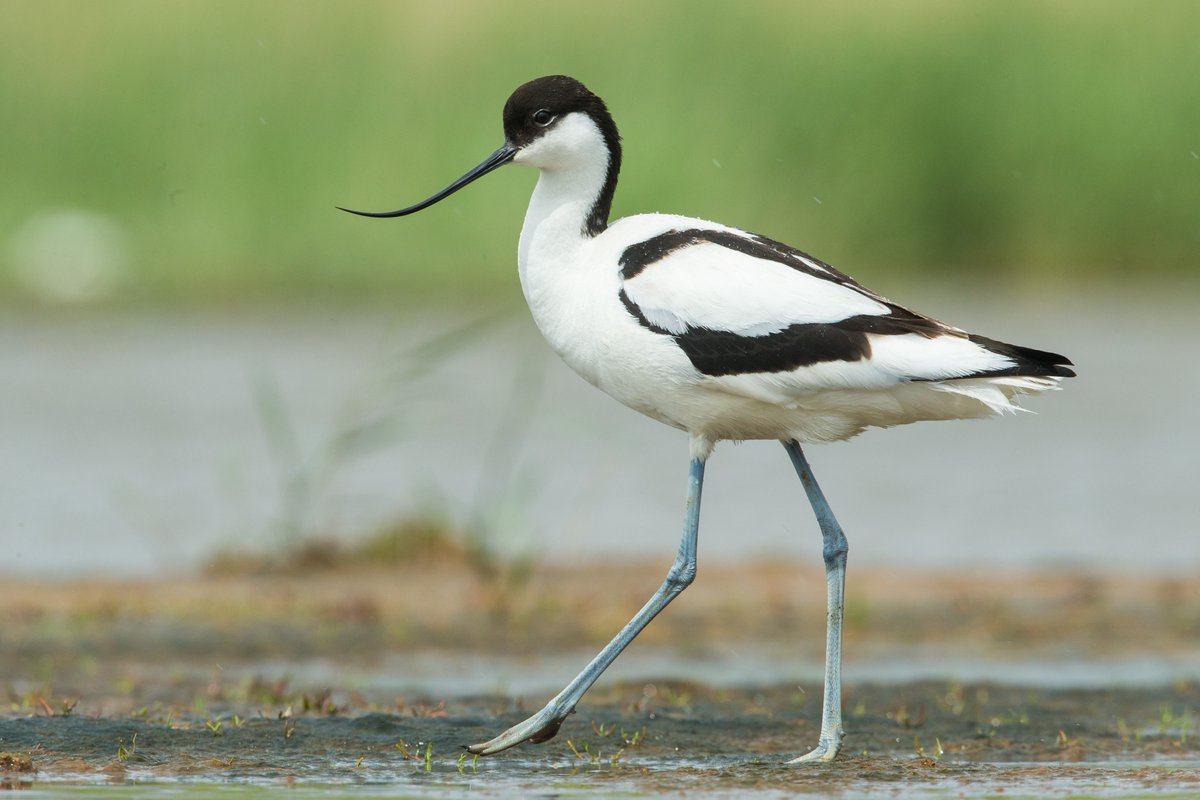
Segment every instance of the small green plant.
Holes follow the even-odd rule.
[[[332,689],[326,688],[315,694],[304,693],[301,697],[301,709],[304,714],[311,711],[332,717],[346,710],[332,701]]]
[[[1082,745],[1082,741],[1080,737],[1073,738],[1069,737],[1063,729],[1060,729],[1056,737],[1055,744],[1061,750],[1065,750]]]
[[[414,761],[421,763],[426,771],[430,771],[432,767],[432,740],[426,742],[423,754],[420,750],[420,741],[415,746],[411,746],[406,742],[401,740],[394,744],[394,747],[404,759]],[[461,767],[466,754],[464,752],[459,760],[459,766]]]
[[[606,760],[603,751],[599,749],[595,751],[591,750],[590,742],[581,739],[578,746],[573,740],[567,739],[567,745],[577,759],[586,761],[593,765],[599,765],[602,761]],[[628,747],[619,747],[612,755],[607,758],[608,763],[614,766],[618,764]],[[611,735],[615,726],[606,729],[605,735]],[[635,734],[635,740],[640,741],[642,737]]]
[[[1160,705],[1159,734],[1166,737],[1173,731],[1178,733],[1178,741],[1180,745],[1186,745],[1191,734],[1195,729],[1195,721],[1193,712],[1189,709],[1178,714],[1167,704]]]
[[[222,730],[223,724],[221,720],[217,719],[207,719],[205,725],[211,731],[214,736],[218,736],[222,735]]]
[[[598,751],[594,753],[591,751],[590,744],[587,740],[580,740],[581,747],[577,747],[572,739],[568,739],[567,744],[576,758],[589,761],[593,765],[599,763],[603,756],[602,752]]]
[[[591,723],[592,730],[598,737],[605,738],[611,735],[616,730],[616,723],[613,723],[606,727],[602,724],[594,720]]]
[[[627,747],[635,747],[644,740],[647,732],[646,725],[639,730],[635,730],[632,734],[626,732],[624,728],[621,729],[620,734],[622,740]]]
[[[119,739],[116,757],[119,762],[124,763],[135,755],[137,747],[137,741],[138,733],[135,731],[127,748],[123,739]]]
[[[944,753],[944,749],[940,741],[940,738],[935,736],[935,746],[932,752],[927,752],[920,742],[919,735],[914,735],[914,747],[917,757],[930,758],[935,761],[939,760]]]

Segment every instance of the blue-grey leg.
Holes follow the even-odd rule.
[[[841,698],[841,655],[845,568],[848,549],[847,541],[807,462],[799,443],[793,440],[783,442],[806,492],[822,533],[827,589],[827,632],[822,719],[819,743],[814,750],[789,762],[832,761],[839,752],[843,736]]]
[[[682,539],[677,556],[662,585],[650,600],[571,682],[540,711],[487,742],[467,746],[467,751],[478,754],[492,754],[526,741],[537,743],[547,741],[555,736],[564,720],[571,714],[585,693],[603,672],[632,641],[642,629],[694,580],[696,574],[698,525],[705,458],[694,458],[690,464],[686,510]]]

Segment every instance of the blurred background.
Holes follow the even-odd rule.
[[[315,540],[349,542],[436,522],[493,558],[576,562],[631,553],[668,563],[676,545],[686,473],[686,439],[596,393],[554,360],[522,309],[514,249],[535,174],[508,168],[419,217],[386,222],[348,217],[334,205],[387,211],[429,196],[501,145],[500,109],[513,87],[540,74],[571,73],[605,98],[625,137],[625,163],[613,215],[662,210],[720,220],[803,247],[899,302],[976,332],[1072,356],[1081,375],[1018,419],[908,427],[809,452],[847,531],[856,562],[919,567],[1052,567],[1194,573],[1200,565],[1195,351],[1200,258],[1200,6],[1193,3],[1043,2],[505,2],[5,2],[0,15],[0,574],[57,577],[193,572],[230,553],[281,554]],[[783,451],[761,443],[721,447],[709,473],[700,558],[819,557],[819,538]]]

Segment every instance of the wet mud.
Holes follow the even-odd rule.
[[[931,683],[846,688],[847,734],[843,758],[831,765],[788,766],[786,761],[814,743],[819,726],[819,686],[783,686],[725,689],[662,681],[610,687],[585,701],[554,740],[479,759],[463,754],[462,745],[488,738],[529,711],[505,697],[463,698],[384,713],[337,706],[325,699],[283,698],[286,708],[234,709],[214,706],[201,714],[159,710],[120,718],[54,714],[12,716],[0,721],[0,747],[27,757],[33,769],[10,768],[1,779],[10,786],[65,782],[114,783],[173,781],[334,785],[404,785],[421,791],[469,786],[504,793],[550,794],[578,783],[592,791],[711,795],[812,793],[907,792],[917,789],[1039,793],[1088,790],[1102,794],[1200,792],[1200,747],[1191,714],[1200,704],[1200,688],[1188,684],[1164,689],[1040,690],[1025,687]]]
[[[786,797],[791,796],[1200,796],[1200,684],[1194,663],[1196,586],[1184,580],[1161,586],[1115,579],[956,580],[874,575],[870,592],[850,598],[844,702],[847,734],[841,759],[830,765],[787,765],[817,741],[821,699],[819,673],[795,681],[793,662],[820,665],[821,613],[791,595],[795,571],[762,567],[709,576],[714,592],[657,621],[625,656],[666,655],[632,672],[616,668],[593,688],[554,740],[476,760],[461,747],[489,738],[538,708],[639,598],[645,576],[640,568],[562,575],[496,600],[497,588],[465,577],[370,574],[185,580],[116,585],[8,585],[0,590],[0,786],[145,794],[167,787],[286,796],[608,796]],[[1184,666],[1169,680],[1139,666],[1117,681],[1087,670],[1136,655],[1146,664],[1176,656]],[[946,659],[937,678],[906,678],[905,664],[920,652]],[[987,678],[962,678],[964,658],[1002,665]],[[507,690],[471,672],[508,660]],[[426,674],[396,674],[396,657],[420,652]],[[874,680],[863,666],[864,652],[887,667]],[[714,662],[714,648],[760,654]],[[584,586],[600,584],[605,592],[587,597]]]

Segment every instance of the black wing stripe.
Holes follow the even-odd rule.
[[[826,263],[799,250],[762,236],[707,229],[672,230],[625,248],[619,260],[622,278],[628,280],[680,249],[707,242],[757,258],[778,262],[814,277],[851,287],[888,306],[887,315],[857,315],[832,323],[793,324],[777,332],[760,336],[746,336],[728,331],[693,326],[681,333],[673,333],[651,322],[622,288],[619,297],[624,307],[640,324],[658,334],[671,336],[699,372],[712,376],[787,371],[824,362],[854,362],[870,357],[871,350],[868,334],[883,335],[917,334],[926,338],[949,335],[961,337],[1015,361],[1014,366],[962,377],[1037,376],[1072,377],[1071,362],[1061,355],[1008,344],[973,334],[967,334],[889,302]]]
[[[861,288],[851,279],[815,258],[768,238],[754,235],[744,235],[728,231],[704,229],[686,229],[669,231],[629,246],[623,252],[619,260],[622,278],[628,280],[638,275],[648,266],[683,248],[703,243],[715,244],[740,253],[762,259],[777,262],[820,278]],[[874,293],[866,292],[869,296],[874,297]],[[821,268],[814,269],[813,264]]]
[[[759,336],[745,336],[732,332],[696,327],[677,335],[652,323],[622,289],[619,296],[624,306],[643,326],[656,333],[672,337],[698,371],[711,376],[786,371],[828,361],[857,361],[869,356],[871,351],[866,332],[884,332],[881,318],[868,315],[854,317],[834,323],[795,324],[775,333]],[[913,332],[909,327],[902,332]],[[887,332],[899,333],[898,329]]]

